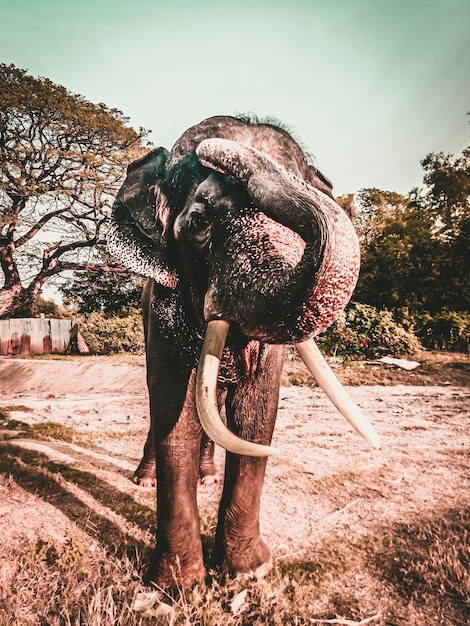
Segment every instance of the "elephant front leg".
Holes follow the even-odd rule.
[[[199,474],[199,456],[201,440],[201,429],[196,412],[194,396],[194,384],[195,374],[193,371],[188,384],[188,388],[182,409],[169,434],[165,434],[169,423],[159,419],[158,415],[153,417],[153,428],[155,439],[157,478],[157,541],[154,559],[147,576],[147,582],[162,588],[190,588],[205,578],[206,572],[203,561],[199,514],[196,497]],[[164,406],[164,400],[160,398],[158,404],[159,409],[164,411],[163,415],[168,415],[168,407]]]
[[[241,457],[228,453],[227,458],[224,491],[221,502],[216,538],[215,556],[216,564],[221,566],[222,570],[231,575],[246,575],[250,577],[259,578],[265,577],[272,567],[272,559],[270,549],[261,537],[259,523],[260,502],[266,464],[266,458]]]
[[[133,482],[139,486],[144,487],[156,487],[156,457],[154,435],[151,427],[150,427],[145,445],[144,444],[143,456],[133,476]]]
[[[271,551],[262,538],[260,532],[260,504],[267,459],[263,458],[243,456],[227,453],[224,488],[221,501],[216,539],[215,556],[217,564],[226,572],[232,575],[244,574],[258,578],[265,576],[272,567]],[[266,445],[270,444],[275,423],[279,396],[279,385],[284,353],[283,348],[263,346],[260,350],[258,369],[254,376],[229,391],[226,404],[227,421],[229,428],[245,439]]]

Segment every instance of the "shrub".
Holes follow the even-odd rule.
[[[319,337],[318,342],[324,351],[329,354],[341,356],[347,359],[370,358],[382,354],[412,354],[421,348],[419,341],[412,331],[406,330],[394,320],[392,313],[386,310],[379,310],[369,305],[358,303],[351,303],[328,330]]]
[[[91,352],[95,354],[104,355],[123,353],[141,354],[144,353],[144,339],[142,317],[141,312],[136,309],[131,309],[125,317],[111,316],[95,312],[85,317],[80,321],[79,326],[80,331]]]
[[[468,353],[470,345],[470,314],[467,312],[460,312],[444,310],[432,317],[429,315],[423,315],[420,319],[420,327],[417,333],[423,344],[426,348]]]

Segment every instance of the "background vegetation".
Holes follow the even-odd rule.
[[[136,131],[128,126],[128,119],[122,113],[101,103],[96,105],[45,78],[35,78],[13,65],[0,65],[0,317],[28,316],[34,308],[44,283],[68,270],[102,269],[115,270],[103,252],[107,219],[113,199],[123,180],[127,164],[142,153],[147,130]]]
[[[108,259],[104,251],[107,219],[112,201],[124,177],[127,163],[143,153],[147,130],[132,130],[122,112],[93,104],[44,78],[35,78],[14,66],[1,64],[0,75],[0,317],[34,316],[40,313],[80,317],[83,336],[96,353],[141,352],[143,342],[138,310],[142,282]],[[338,199],[355,224],[361,242],[362,268],[352,304],[321,340],[325,351],[348,358],[371,357],[380,353],[411,354],[420,347],[468,352],[470,332],[469,244],[470,240],[470,148],[459,155],[432,153],[423,158],[423,185],[406,196],[372,187]],[[59,286],[66,306],[62,311],[40,299],[42,285],[67,271],[68,279]]]

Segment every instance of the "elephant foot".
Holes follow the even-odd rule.
[[[189,590],[199,583],[203,582],[206,577],[206,570],[201,558],[193,562],[181,563],[178,557],[163,556],[159,558],[155,558],[143,578],[144,584],[169,591],[174,591]]]
[[[155,447],[152,429],[150,428],[144,448],[142,458],[133,476],[133,481],[136,485],[147,488],[156,488],[156,456]]]
[[[203,463],[201,458],[201,461],[199,470],[200,484],[203,486],[209,486],[214,484],[218,482],[217,472],[213,460],[209,462],[207,461]]]
[[[271,570],[273,565],[271,552],[269,548],[262,538],[258,537],[257,539],[246,542],[242,548],[234,543],[232,539],[233,548],[225,548],[222,558],[219,560],[222,571],[227,574],[234,577],[245,577],[257,579],[264,578]]]
[[[137,485],[145,488],[156,487],[156,461],[154,455],[146,456],[145,453],[139,465],[135,471],[133,477],[133,482]]]
[[[204,435],[202,439],[200,453],[199,471],[200,483],[203,486],[207,486],[212,485],[218,481],[217,472],[214,461],[214,443]]]
[[[200,476],[200,482],[201,486],[205,487],[210,486],[217,483],[218,482],[218,478],[216,475],[212,474],[207,474],[209,475]]]

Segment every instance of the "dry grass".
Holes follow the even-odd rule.
[[[57,353],[40,353],[38,354],[15,355],[14,359],[21,360],[32,360],[65,361],[87,361],[98,362],[102,361],[140,366],[145,367],[145,355],[122,353],[107,355],[97,355],[79,354]]]
[[[464,626],[470,619],[468,521],[462,519],[463,512],[453,512],[457,517],[419,523],[412,528],[378,529],[378,538],[368,537],[361,556],[357,546],[342,545],[341,552],[325,546],[316,559],[290,559],[280,562],[266,581],[226,580],[213,571],[208,582],[190,591],[172,595],[157,593],[143,587],[139,573],[142,567],[140,555],[118,557],[85,549],[82,542],[70,533],[69,543],[60,548],[51,540],[47,551],[44,542],[13,551],[4,545],[0,547],[0,559],[3,563],[0,582],[0,625],[38,626],[43,625],[125,626],[159,624],[220,626],[224,625],[245,626],[256,624],[285,625],[302,625],[320,623],[324,620],[339,624],[338,616],[352,624],[371,619],[368,623],[395,626],[415,625]],[[365,604],[359,589],[349,584],[367,566],[373,568],[377,588],[382,588],[389,598],[380,611],[374,612]]]
[[[316,536],[316,521],[312,521],[313,538],[308,545],[297,544],[291,553],[280,552],[272,574],[264,581],[228,580],[212,569],[205,584],[171,597],[143,586],[142,579],[154,544],[155,496],[136,492],[129,480],[131,473],[115,466],[91,467],[86,459],[70,464],[55,462],[41,453],[3,442],[0,446],[0,478],[10,484],[6,494],[18,494],[19,502],[32,501],[37,516],[47,520],[33,540],[25,535],[10,540],[6,534],[9,525],[21,527],[21,504],[11,506],[0,536],[0,626],[146,626],[162,624],[191,626],[308,625],[323,623],[380,626],[466,626],[470,621],[470,515],[463,491],[448,507],[431,498],[422,505],[401,510],[398,522],[387,521],[385,505],[408,493],[406,484],[400,492],[394,478],[412,481],[412,472],[423,472],[432,462],[415,468],[411,450],[405,466],[382,463],[377,469],[348,464],[341,470],[309,474],[308,493],[332,512],[325,519],[320,509],[313,519],[329,528]],[[429,384],[446,381],[458,386],[468,381],[469,361],[467,356],[423,354],[421,367],[413,373],[353,364],[337,371],[343,380],[381,384],[396,383]],[[3,428],[27,429],[26,437],[57,442],[54,449],[60,449],[61,441],[81,442],[94,436],[51,422],[28,425],[8,419],[11,405],[2,406]],[[433,467],[447,459],[461,483],[468,471],[468,446],[462,447],[454,430],[455,446],[442,446]],[[215,528],[215,504],[202,509],[202,531],[205,556],[209,563]],[[303,366],[295,360],[287,362],[285,376],[293,376],[292,385],[306,375]],[[291,477],[284,471],[279,475],[286,489],[299,489],[299,470]],[[422,421],[406,423],[400,420],[400,430],[424,428]],[[53,521],[61,515],[66,523],[59,539]],[[463,413],[454,423],[464,429]],[[106,437],[122,436],[111,432]]]
[[[207,582],[190,591],[169,596],[144,587],[141,578],[150,557],[155,510],[136,502],[131,497],[88,472],[52,461],[42,454],[3,443],[0,447],[0,471],[7,476],[16,490],[24,490],[52,504],[72,521],[62,543],[45,535],[36,541],[0,542],[0,626],[148,626],[156,624],[207,626],[269,624],[274,626],[331,623],[362,623],[385,626],[464,626],[470,617],[470,514],[467,510],[452,509],[404,523],[375,528],[364,536],[337,534],[335,530],[311,552],[279,559],[271,575],[265,581],[229,580],[212,570]],[[210,556],[215,524],[215,514],[211,513],[201,521],[206,557]],[[341,484],[358,476],[342,474],[333,478]],[[330,492],[335,488],[331,482],[323,485]],[[83,502],[82,493],[89,494],[87,503]]]
[[[436,606],[436,616],[438,624],[468,624],[470,620],[470,512],[466,509],[450,509],[439,513],[434,517],[426,517],[405,523],[399,523],[378,531],[376,537],[369,539],[366,546],[371,564],[379,574],[392,583],[398,592],[406,599],[422,606]]]

